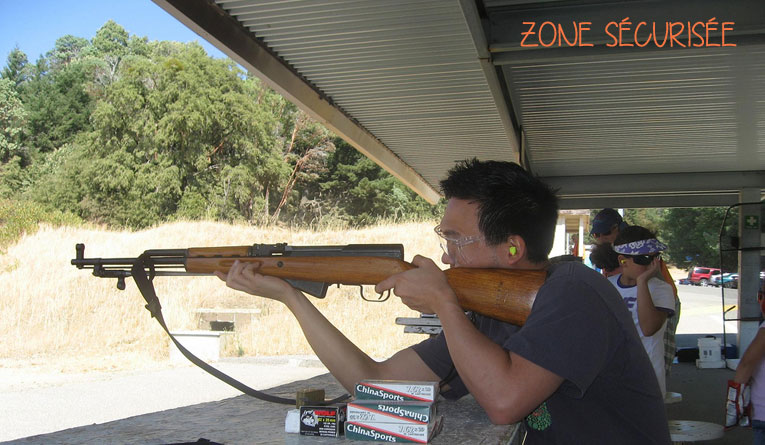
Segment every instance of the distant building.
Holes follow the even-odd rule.
[[[585,259],[585,244],[586,238],[589,234],[590,216],[590,209],[583,210],[560,210],[555,234],[554,243],[549,257],[554,257],[564,255],[573,255]],[[586,253],[587,258],[590,253]]]

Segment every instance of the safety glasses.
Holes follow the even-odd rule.
[[[444,234],[439,224],[434,228],[434,232],[438,235],[441,249],[453,261],[455,266],[469,264],[471,258],[465,252],[465,247],[471,244],[484,240],[484,236],[469,236],[457,238]]]

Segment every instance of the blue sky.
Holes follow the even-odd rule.
[[[198,41],[212,57],[224,57],[226,56],[178,21],[150,0],[0,0],[0,67],[5,66],[8,55],[16,45],[26,53],[31,64],[54,47],[55,41],[60,37],[69,34],[90,40],[94,37],[97,30],[110,19],[116,22],[128,31],[130,35],[145,36],[152,40],[170,40],[184,42]]]

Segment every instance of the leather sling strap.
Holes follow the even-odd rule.
[[[145,307],[158,322],[178,349],[187,359],[213,376],[246,394],[261,400],[277,403],[296,405],[296,400],[271,395],[254,389],[229,376],[221,371],[211,366],[197,357],[186,348],[171,334],[164,321],[159,300],[152,282],[154,269],[150,261],[146,261],[146,256],[141,254],[132,265],[131,274],[140,292],[147,303]],[[310,402],[316,405],[331,405],[351,398],[348,393],[334,399],[323,402]],[[150,274],[146,273],[147,268]]]

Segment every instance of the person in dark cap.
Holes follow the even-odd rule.
[[[593,220],[590,233],[596,245],[591,254],[590,261],[594,265],[607,277],[621,273],[621,268],[618,263],[611,262],[609,255],[604,254],[605,249],[599,248],[605,245],[611,245],[622,230],[628,226],[619,213],[612,208],[605,208],[598,213]]]
[[[596,215],[593,221],[590,233],[596,244],[608,243],[612,244],[615,239],[619,234],[619,232],[629,225],[625,222],[624,222],[622,217],[614,208],[605,208]]]

